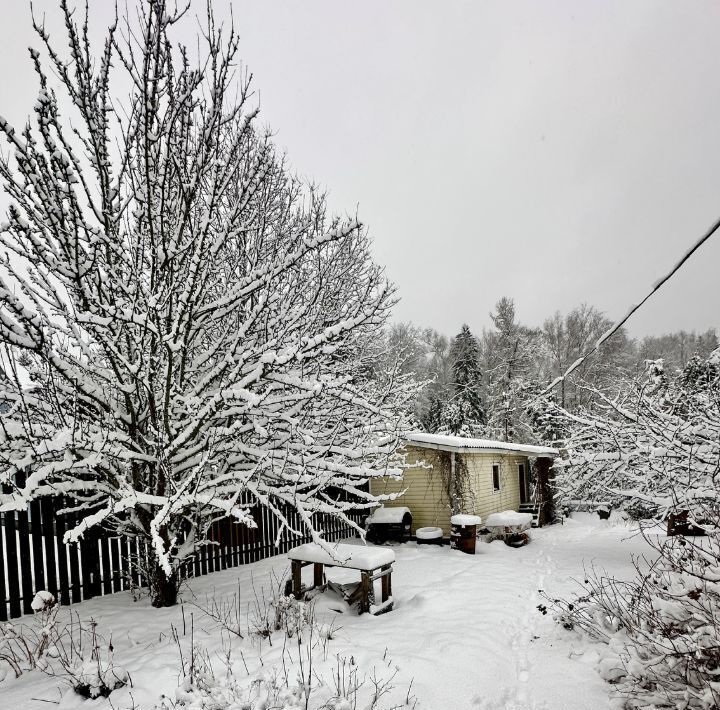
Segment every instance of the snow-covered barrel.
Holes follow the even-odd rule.
[[[477,529],[481,522],[481,516],[461,514],[456,514],[451,517],[451,526],[450,547],[461,551],[467,554],[475,554],[475,549],[477,533]]]
[[[395,540],[403,542],[410,539],[412,524],[412,514],[409,508],[397,506],[388,507],[380,506],[366,519],[365,524],[367,539],[371,542],[385,542],[391,540]]]
[[[417,544],[442,545],[443,531],[441,527],[423,527],[417,529],[415,535]]]

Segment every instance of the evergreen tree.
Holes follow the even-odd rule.
[[[444,409],[442,400],[437,395],[432,395],[430,398],[427,410],[422,418],[422,423],[427,432],[434,433],[443,427],[444,419]]]
[[[452,388],[452,399],[444,409],[444,426],[451,434],[472,434],[487,421],[482,399],[482,374],[480,366],[480,352],[478,342],[467,325],[463,324],[460,333],[454,338],[450,351],[451,368],[453,377]]]
[[[533,345],[538,333],[525,327],[516,322],[514,301],[510,298],[504,297],[496,305],[496,312],[489,314],[497,330],[486,335],[486,346],[489,351],[486,358],[490,364],[487,402],[488,406],[488,434],[493,438],[509,441],[532,438],[529,424],[523,420],[525,413],[525,406],[531,387],[529,376],[533,363],[535,349]]]

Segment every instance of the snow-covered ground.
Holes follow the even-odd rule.
[[[472,709],[598,710],[609,707],[608,687],[595,672],[597,651],[578,635],[563,630],[535,609],[542,601],[539,589],[551,595],[567,594],[576,588],[573,579],[583,579],[583,565],[594,564],[618,576],[632,576],[631,556],[651,553],[646,542],[630,527],[587,514],[578,514],[564,524],[532,531],[532,544],[516,550],[500,542],[478,543],[475,557],[435,546],[397,545],[393,579],[394,611],[378,617],[353,615],[331,592],[320,595],[314,603],[318,624],[332,624],[337,630],[326,643],[318,643],[313,658],[314,672],[332,686],[332,673],[344,657],[347,669],[356,668],[360,674],[393,679],[394,693],[387,696],[387,706],[409,696],[417,699],[417,707],[429,710]],[[182,607],[158,610],[150,608],[147,598],[135,602],[125,593],[97,599],[75,607],[83,619],[95,618],[100,633],[112,639],[116,661],[129,671],[134,687],[115,691],[108,699],[84,700],[66,688],[58,689],[58,681],[36,671],[0,683],[0,708],[30,710],[111,708],[153,708],[163,693],[173,698],[180,679],[179,650],[171,629],[177,629],[180,647],[186,656],[190,645],[191,614],[195,642],[208,649],[218,664],[222,637],[231,639],[235,676],[241,680],[272,673],[273,667],[294,677],[299,652],[295,639],[283,644],[284,634],[277,631],[272,642],[247,633],[243,639],[223,633],[199,608],[209,598],[230,600],[239,590],[246,623],[252,623],[256,601],[269,597],[269,590],[289,571],[286,557],[278,557],[194,580]],[[349,582],[358,579],[355,570],[328,570],[330,579]]]

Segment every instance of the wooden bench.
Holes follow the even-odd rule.
[[[331,545],[332,554],[316,543],[309,543],[296,547],[287,553],[291,562],[292,582],[292,593],[298,600],[303,596],[302,578],[302,567],[313,565],[314,574],[312,587],[305,587],[305,593],[315,588],[321,588],[324,583],[324,571],[326,567],[337,567],[359,570],[361,578],[359,584],[347,599],[349,603],[359,602],[359,613],[371,612],[376,615],[391,610],[393,605],[392,592],[392,566],[395,560],[394,552],[386,548],[376,548],[359,545],[339,544]],[[374,605],[374,581],[381,579],[381,605]]]

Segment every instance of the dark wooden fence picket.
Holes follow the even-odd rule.
[[[38,531],[43,542],[46,564],[45,568],[46,574],[46,584],[45,589],[57,598],[58,592],[58,582],[56,570],[56,562],[57,558],[56,551],[55,522],[55,510],[52,499],[44,498],[39,502],[40,516],[41,522]]]
[[[17,545],[17,536],[16,515],[14,511],[4,512],[4,538],[6,549],[7,585],[7,589],[9,608],[9,617],[13,618],[21,615],[21,595],[18,552]]]
[[[28,511],[17,511],[17,525],[18,549],[20,565],[20,572],[22,591],[22,609],[25,614],[32,613],[32,608],[31,606],[35,591],[32,587],[33,573],[30,546],[30,540],[28,516]],[[22,473],[17,473],[17,485],[22,488],[25,483],[25,475]]]
[[[53,516],[55,524],[55,539],[57,547],[58,569],[58,582],[59,586],[58,591],[60,603],[64,605],[70,604],[69,559],[69,546],[65,545],[63,540],[65,532],[65,515],[58,515],[53,507]],[[49,499],[48,502],[52,507],[56,501]],[[61,503],[61,499],[56,502]]]
[[[33,501],[26,510],[0,513],[0,622],[31,612],[31,606],[35,593],[44,589],[50,592],[64,605],[145,585],[147,581],[140,573],[136,562],[147,564],[152,556],[146,541],[133,535],[117,535],[102,528],[86,531],[79,543],[64,544],[64,534],[78,523],[81,515],[75,512],[60,513],[68,503],[59,497]],[[252,504],[250,498],[246,495],[240,498],[239,504],[249,506],[257,527],[251,528],[239,523],[233,517],[215,521],[208,532],[209,544],[197,547],[193,556],[182,568],[183,577],[194,577],[251,563],[286,552],[295,545],[310,541],[310,534],[297,537],[284,528],[280,534],[281,524],[269,510]],[[315,520],[328,542],[354,535],[352,528],[328,516],[320,516]],[[296,512],[287,508],[283,512],[294,529],[303,529]],[[18,486],[24,485],[24,476],[18,475]]]

